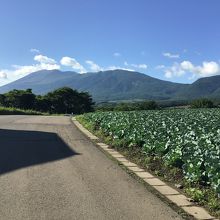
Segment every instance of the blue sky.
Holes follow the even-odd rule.
[[[80,73],[119,68],[133,70],[141,72],[157,78],[177,82],[191,83],[198,78],[220,74],[220,15],[219,11],[220,5],[220,0],[55,0],[0,0],[0,86],[22,77],[34,71],[42,69],[51,69],[72,70]]]

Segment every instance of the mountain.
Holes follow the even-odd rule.
[[[36,72],[32,73],[18,80],[1,87],[0,88],[0,93],[4,93],[13,89],[24,89],[31,88],[35,94],[44,94],[55,89],[60,87],[67,86],[76,89],[80,91],[88,91],[93,97],[95,101],[129,100],[132,99],[154,99],[159,100],[168,99],[174,96],[178,92],[180,88],[184,88],[185,85],[161,80],[136,72],[127,71],[123,70],[119,70],[103,71],[92,73],[79,74],[75,72],[64,72],[57,70],[43,70]]]
[[[192,99],[204,97],[211,98],[220,98],[220,76],[213,76],[211,77],[206,77],[198,79],[198,80],[191,84],[185,89],[181,90],[177,93],[176,98],[188,99]]]
[[[220,76],[209,77],[200,79],[191,84],[185,84],[175,83],[154,78],[141,73],[123,70],[115,70],[103,71],[91,73],[79,74],[75,72],[67,71],[69,72],[64,72],[57,70],[42,70],[30,74],[16,81],[0,87],[0,93],[4,93],[13,89],[24,89],[31,88],[35,94],[44,94],[57,88],[67,86],[80,91],[88,91],[93,97],[96,102],[108,101],[127,100],[153,99],[154,100],[182,100],[191,99],[203,96],[208,97],[220,97]]]

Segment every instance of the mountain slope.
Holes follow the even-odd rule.
[[[89,91],[93,95],[96,100],[103,100],[101,101],[110,100],[116,100],[139,99],[168,99],[179,90],[179,87],[184,87],[184,85],[169,82],[156,79],[141,73],[136,72],[132,72],[121,70],[116,70],[112,71],[107,71],[95,73],[82,74],[84,75],[76,81],[72,81],[69,85],[74,88],[85,91]]]
[[[175,95],[180,89],[185,87],[185,85],[170,82],[157,79],[137,72],[133,72],[122,70],[105,71],[101,72],[80,74],[73,72],[62,72],[58,70],[44,70],[29,74],[29,75],[7,85],[0,87],[0,93],[4,93],[13,89],[23,89],[32,88],[33,92],[37,94],[44,94],[50,91],[63,86],[67,86],[81,91],[87,91],[92,94],[93,98],[97,101],[122,100],[137,99],[168,99]]]
[[[193,83],[189,85],[188,85],[187,89],[185,88],[177,93],[176,98],[188,99],[192,99],[204,97],[211,98],[220,98],[220,76],[213,76],[211,77],[207,77],[201,78],[197,80]]]
[[[0,93],[3,93],[9,91],[13,89],[23,89],[32,88],[35,93],[40,94],[48,92],[54,89],[54,88],[58,88],[63,86],[63,84],[66,84],[71,80],[78,75],[78,73],[72,72],[62,72],[58,70],[42,70],[30,74],[20,79],[8,84],[1,87],[0,88]]]
[[[79,74],[75,72],[67,71],[69,72],[64,72],[57,70],[44,70],[32,73],[18,80],[1,87],[0,88],[0,93],[4,93],[13,89],[24,89],[31,88],[35,94],[44,94],[55,89],[65,86],[67,86],[80,91],[88,91],[93,97],[96,102],[106,101],[127,100],[142,99],[169,100],[185,100],[203,97],[209,97],[220,98],[220,76],[216,76],[198,79],[198,80],[191,84],[185,84],[175,83],[154,78],[141,73],[122,70],[118,70],[104,71],[92,73]]]

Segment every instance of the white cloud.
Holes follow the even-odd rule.
[[[179,77],[184,75],[185,73],[185,72],[178,63],[174,63],[172,66],[164,70],[165,72],[165,76],[166,78]]]
[[[120,53],[116,52],[112,55],[116,57],[120,57],[122,55]]]
[[[134,69],[130,68],[113,65],[106,67],[101,68],[103,67],[101,67],[97,64],[90,60],[87,60],[86,63],[90,65],[90,69],[93,71],[100,71],[115,70],[119,70],[117,69],[122,70],[131,71],[135,71]]]
[[[110,66],[104,69],[107,70],[119,70],[117,69],[121,70],[132,71],[136,71],[134,69],[126,68],[118,66],[117,66],[111,65],[113,66]]]
[[[90,70],[96,72],[104,70],[97,64],[93,62],[95,61],[87,60],[86,62],[89,66]]]
[[[40,51],[39,50],[35,48],[31,48],[30,51],[30,52],[35,53],[40,53]]]
[[[12,74],[17,76],[21,75],[24,75],[34,72],[41,70],[42,70],[41,65],[39,64],[35,65],[29,65],[23,66],[17,65],[13,65],[14,70],[12,70],[8,71],[14,73]]]
[[[159,65],[154,68],[156,69],[164,69],[165,67],[165,65]]]
[[[167,78],[172,78],[173,77],[173,73],[169,70],[166,70],[164,76]]]
[[[209,62],[205,61],[201,64],[203,65],[194,65],[192,62],[188,61],[184,61],[180,63],[174,63],[171,67],[165,68],[164,69],[165,76],[166,78],[179,77],[185,75],[186,73],[190,73],[193,74],[189,77],[190,79],[198,77],[207,77],[220,74],[220,66],[217,62],[211,61]]]
[[[7,82],[9,82],[18,79],[27,75],[33,72],[39,71],[42,70],[49,70],[60,69],[60,65],[56,64],[56,61],[52,59],[42,55],[38,56],[36,56],[35,55],[34,60],[38,62],[37,64],[27,65],[12,65],[12,68],[10,69],[0,70],[0,78],[5,79],[7,79]],[[6,82],[4,83],[1,82],[0,84],[2,85],[6,83]]]
[[[161,54],[166,57],[175,59],[180,58],[180,55],[178,54],[172,54],[168,52],[164,52],[166,53]]]
[[[194,67],[192,63],[189,61],[184,61],[179,65],[183,68],[181,69],[193,71]]]
[[[42,70],[49,70],[60,69],[60,65],[57,64],[55,60],[46,56],[42,55],[36,55],[34,58],[35,61],[39,62],[38,64],[28,65],[13,65],[13,70],[9,70],[7,71],[14,74],[12,75],[25,75],[34,72]]]
[[[61,58],[60,63],[64,66],[68,66],[75,70],[79,71],[81,73],[85,73],[86,71],[86,70],[76,59],[69,57],[62,57],[62,60]]]
[[[26,75],[30,73],[42,70],[49,70],[60,69],[60,67],[57,63],[56,65],[56,61],[53,59],[43,55],[36,55],[34,58],[35,61],[39,62],[38,64],[28,65],[13,65],[13,70],[8,70],[8,72],[12,73],[14,75]]]
[[[217,63],[213,61],[207,62],[205,61],[201,64],[203,65],[197,66],[193,65],[190,61],[184,61],[179,65],[181,66],[183,70],[190,72],[201,77],[206,77],[215,75],[220,74],[220,65]]]
[[[147,69],[147,65],[145,64],[140,64],[136,66],[139,68],[142,69]]]
[[[7,73],[6,72],[2,70],[1,72],[0,70],[0,78],[3,79],[7,79]]]
[[[56,64],[56,61],[53,59],[43,55],[36,55],[34,58],[35,61],[46,64]]]
[[[12,70],[13,74],[16,75],[24,75],[34,72],[42,70],[49,70],[60,69],[60,66],[56,64],[52,64],[40,63],[42,64],[30,65],[21,66],[19,65],[13,65],[14,70]]]
[[[56,64],[41,63],[40,65],[40,69],[41,69],[44,70],[42,69],[49,70],[60,69],[60,65]]]
[[[147,65],[145,64],[129,64],[126,60],[124,63],[125,66],[129,66],[134,68],[143,69],[147,69]]]

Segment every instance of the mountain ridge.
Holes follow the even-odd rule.
[[[220,76],[216,76],[201,78],[190,84],[176,83],[155,78],[142,73],[118,69],[116,70],[111,70],[96,72],[90,72],[82,74],[73,71],[47,70],[43,70],[31,73],[24,77],[1,87],[0,88],[0,93],[4,93],[14,89],[24,89],[31,88],[35,94],[44,94],[60,87],[66,86],[81,91],[87,91],[92,95],[95,101],[109,101],[126,100],[143,99],[166,100],[192,99],[202,97],[209,97],[220,98]]]

